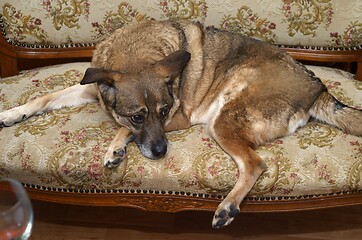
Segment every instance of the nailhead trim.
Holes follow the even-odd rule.
[[[291,49],[311,50],[315,50],[334,51],[353,51],[360,50],[362,49],[362,45],[350,47],[339,47],[323,46],[325,47],[317,46],[303,46],[285,45],[276,45],[282,48]]]
[[[83,189],[63,188],[49,187],[23,183],[23,186],[27,188],[45,191],[66,193],[99,194],[106,194],[104,193],[112,194],[145,194],[166,195],[185,196],[198,198],[213,199],[223,200],[226,196],[223,195],[196,193],[180,191],[153,190],[139,189]],[[267,196],[263,197],[251,196],[245,198],[245,200],[252,201],[264,201],[268,202],[283,201],[304,200],[323,197],[341,196],[346,195],[358,193],[362,193],[362,190],[358,190],[354,191],[346,191],[333,193],[321,194],[315,194],[299,196]]]

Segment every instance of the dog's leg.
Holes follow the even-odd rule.
[[[47,111],[50,111],[54,109],[59,109],[64,107],[77,106],[97,101],[97,91],[94,85],[75,85],[68,88],[52,93],[39,97],[25,104],[8,110],[0,113],[0,127],[4,126],[6,127],[22,121],[34,115],[37,115]]]
[[[211,130],[211,133],[220,146],[232,157],[235,162],[239,172],[237,181],[234,187],[227,196],[220,204],[216,210],[212,224],[214,228],[219,228],[230,224],[240,211],[239,205],[244,198],[251,189],[258,178],[266,168],[264,161],[259,157],[253,149],[255,144],[247,140],[247,136],[242,133],[240,129],[235,129],[229,126],[215,124],[215,129]]]
[[[179,130],[186,129],[191,127],[190,118],[184,115],[183,113],[177,112],[173,117],[172,115],[172,119],[166,123],[165,130],[167,132]]]
[[[126,146],[130,140],[132,136],[131,132],[126,128],[125,127],[121,127],[118,131],[115,137],[112,141],[108,149],[104,159],[104,163],[105,167],[109,168],[113,168],[118,166],[126,157]]]

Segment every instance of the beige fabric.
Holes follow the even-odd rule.
[[[154,161],[146,159],[140,155],[138,148],[133,143],[128,146],[128,160],[117,169],[106,169],[102,166],[103,156],[118,127],[110,117],[101,110],[99,104],[95,103],[80,107],[58,110],[29,119],[12,127],[0,129],[0,177],[12,177],[29,184],[52,187],[83,189],[132,189],[178,191],[195,193],[226,194],[233,186],[238,173],[234,163],[207,134],[202,126],[195,126],[187,130],[169,133],[170,151],[164,159]],[[258,152],[267,163],[268,169],[258,180],[250,194],[254,196],[292,196],[362,190],[362,138],[344,134],[337,129],[312,121],[308,125],[291,136],[280,139],[259,148]],[[16,106],[45,93],[58,90],[79,82],[90,63],[73,63],[27,71],[21,75],[0,80],[0,111]],[[345,103],[362,109],[362,82],[355,81],[349,73],[329,68],[310,67],[326,84],[332,93]]]
[[[2,0],[0,4],[5,34],[9,41],[18,44],[29,44],[58,45],[76,43],[95,43],[118,28],[129,23],[150,19],[165,20],[163,19],[194,20],[199,21],[207,25],[238,32],[277,44],[311,46],[354,47],[362,45],[361,33],[362,29],[362,1],[358,0],[315,0],[311,1],[299,0],[288,1],[282,0],[209,0],[159,0],[155,1],[133,0],[99,0],[91,1],[87,0],[55,1],[50,0],[36,1],[29,0],[21,1]]]

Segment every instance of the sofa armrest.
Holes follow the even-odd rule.
[[[35,61],[40,60],[61,59],[66,62],[68,62],[83,58],[87,58],[91,59],[92,53],[95,48],[91,43],[90,46],[71,46],[67,47],[53,48],[33,47],[15,46],[6,42],[4,38],[0,37],[0,57],[1,55],[0,69],[1,77],[7,77],[17,75],[22,70],[19,66],[18,62],[21,60]],[[43,66],[48,65],[46,62]]]
[[[362,81],[362,49],[354,50],[317,50],[293,48],[284,48],[284,50],[290,54],[294,58],[298,60],[305,61],[325,62],[325,63],[329,62],[340,63],[356,63],[356,70],[354,78],[357,80]]]

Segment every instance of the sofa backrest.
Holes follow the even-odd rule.
[[[8,42],[14,45],[30,47],[47,46],[55,47],[72,46],[86,46],[93,45],[123,25],[148,19],[171,19],[200,21],[206,25],[238,32],[279,45],[313,47],[327,49],[346,49],[357,50],[362,48],[362,0],[356,0],[251,0],[214,0],[210,1],[202,0],[156,0],[152,1],[136,0],[82,0],[60,1],[51,0],[33,1],[18,1],[2,0],[0,7],[0,24],[3,34]]]

